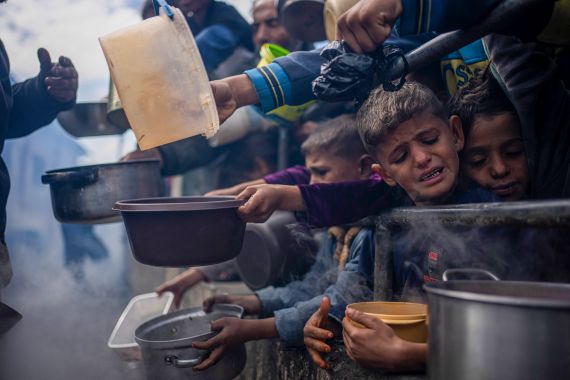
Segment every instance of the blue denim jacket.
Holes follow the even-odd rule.
[[[302,280],[292,282],[281,288],[270,287],[259,290],[257,294],[262,304],[263,312],[269,314],[274,312],[276,326],[281,339],[288,345],[303,345],[303,327],[312,314],[318,309],[323,296],[329,296],[332,305],[341,304],[347,304],[372,299],[373,291],[373,267],[363,267],[360,263],[363,256],[369,256],[374,254],[374,233],[372,227],[365,227],[357,235],[352,242],[346,265],[343,271],[338,272],[338,264],[334,258],[336,239],[328,234],[323,237],[321,246],[317,254],[316,262]]]

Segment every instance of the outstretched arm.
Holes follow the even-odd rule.
[[[40,72],[37,77],[12,86],[14,104],[12,109],[7,137],[12,138],[22,137],[53,121],[59,112],[70,108],[74,105],[78,86],[78,74],[69,58],[61,56],[57,63],[52,63],[49,52],[41,47],[38,51],[38,58],[40,65]],[[3,44],[0,48],[5,55]]]

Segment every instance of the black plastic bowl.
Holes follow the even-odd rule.
[[[236,210],[245,202],[231,197],[212,197],[196,196],[194,197],[164,198],[151,198],[120,201],[116,203],[114,209],[121,212],[134,258],[143,264],[166,267],[182,267],[214,264],[229,260],[237,256],[241,250],[246,223],[238,217]]]

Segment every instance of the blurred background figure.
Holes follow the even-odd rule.
[[[108,257],[109,255],[106,248],[94,231],[94,226],[86,224],[61,224],[64,241],[64,264],[66,268],[70,270],[76,280],[81,281],[85,276],[83,264],[88,259],[98,261]]]
[[[290,51],[306,50],[311,46],[291,37],[281,22],[275,0],[254,0],[252,5],[253,27],[253,41],[257,51],[263,44],[270,43],[278,45]]]

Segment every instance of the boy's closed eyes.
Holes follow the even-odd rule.
[[[437,143],[440,133],[438,129],[432,129],[427,131],[422,131],[417,135],[415,139],[419,144],[428,145],[432,145]],[[402,163],[409,157],[409,147],[405,144],[401,144],[390,154],[389,158],[390,162],[397,164]]]
[[[502,113],[494,116],[477,116],[470,131],[463,154],[463,166],[466,174],[480,185],[493,191],[503,199],[509,201],[524,199],[527,189],[529,180],[528,173],[528,167],[518,120],[509,113]]]

